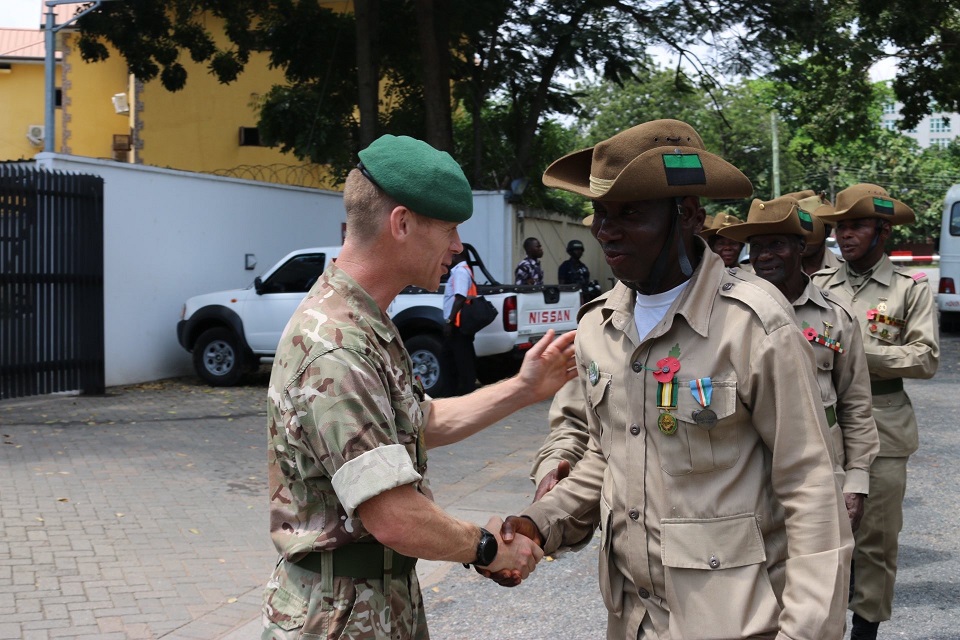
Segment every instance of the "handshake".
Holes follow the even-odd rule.
[[[475,567],[478,573],[506,587],[513,587],[518,585],[534,571],[537,564],[543,556],[543,541],[541,533],[535,523],[530,518],[519,516],[508,516],[505,522],[495,515],[487,522],[486,529],[492,532],[499,530],[499,534],[495,533],[498,543],[498,553],[493,563],[485,567]],[[538,501],[571,472],[569,461],[561,461],[556,469],[552,471],[543,478],[536,491],[534,502]]]
[[[517,516],[508,516],[505,521],[493,515],[484,527],[497,538],[498,546],[497,554],[492,564],[485,566],[474,566],[477,572],[505,587],[516,587],[535,570],[536,565],[544,555],[542,549],[543,541],[540,533],[534,522],[528,518]]]

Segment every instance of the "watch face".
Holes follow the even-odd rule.
[[[487,531],[481,528],[481,538],[478,545],[477,554],[477,560],[475,564],[482,566],[487,566],[495,560],[498,550],[498,544],[496,538]]]

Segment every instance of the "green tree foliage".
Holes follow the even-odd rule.
[[[778,120],[780,193],[811,189],[824,192],[833,200],[839,190],[863,181],[880,185],[915,209],[917,220],[915,225],[894,227],[889,248],[909,243],[937,243],[943,199],[950,184],[960,183],[960,142],[946,149],[932,148],[921,150],[913,139],[880,126],[883,105],[895,98],[886,83],[864,83],[868,90],[864,102],[857,107],[864,124],[858,134],[824,142],[815,123],[797,116],[807,93],[793,88],[787,84],[765,79],[742,80],[718,87],[697,86],[690,78],[656,67],[644,76],[639,70],[635,79],[621,85],[603,81],[579,85],[584,114],[578,122],[579,147],[587,147],[633,125],[659,118],[674,118],[686,121],[699,131],[707,149],[717,153],[742,170],[754,184],[754,197],[766,200],[773,197],[771,113],[776,107],[789,112],[786,118]],[[723,209],[744,218],[750,201],[705,203],[711,214]]]
[[[231,82],[244,69],[253,51],[270,51],[272,64],[284,70],[287,83],[269,92],[261,106],[262,137],[303,158],[333,163],[357,150],[374,132],[401,132],[422,137],[442,148],[454,148],[443,132],[453,129],[437,119],[450,118],[458,105],[470,114],[471,140],[473,180],[480,184],[491,172],[484,166],[483,129],[503,125],[498,135],[508,141],[512,177],[537,177],[542,169],[536,162],[539,127],[548,119],[577,113],[577,96],[560,78],[590,72],[619,84],[630,77],[651,46],[660,45],[676,51],[701,74],[719,70],[749,73],[776,41],[799,39],[810,19],[801,0],[647,0],[635,3],[612,0],[494,0],[471,3],[452,3],[430,0],[391,2],[356,0],[362,21],[357,25],[354,14],[338,14],[313,0],[130,0],[107,4],[79,21],[81,53],[86,60],[102,60],[108,55],[107,42],[115,46],[139,80],[158,79],[172,92],[181,89],[189,79],[181,55],[203,64],[222,82]],[[369,124],[369,90],[382,82],[387,95],[376,114],[376,127]],[[692,44],[715,44],[717,67],[709,66],[692,53]],[[223,19],[227,41],[222,43],[209,32],[207,16]],[[482,118],[490,101],[509,115],[487,126]],[[443,108],[453,83],[454,110]]]

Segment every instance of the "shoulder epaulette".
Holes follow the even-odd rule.
[[[719,290],[720,297],[735,299],[745,304],[760,320],[767,334],[786,325],[795,325],[796,321],[792,308],[783,296],[773,285],[758,277],[738,269],[725,270]]]
[[[826,290],[818,287],[825,300],[833,306],[841,310],[851,321],[855,320],[855,317],[851,309],[847,307],[846,303],[842,302],[836,295],[832,295]]]
[[[606,301],[613,289],[603,293],[582,305],[579,309],[576,317],[578,322],[585,313],[600,304],[601,305]]]

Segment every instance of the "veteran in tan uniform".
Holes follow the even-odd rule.
[[[721,230],[721,234],[747,244],[754,273],[774,285],[792,304],[804,335],[814,350],[820,395],[832,438],[834,462],[853,531],[857,529],[863,514],[864,497],[869,493],[869,468],[879,449],[877,430],[871,414],[870,380],[859,325],[847,307],[836,298],[819,289],[802,270],[801,263],[805,250],[805,238],[816,234],[819,226],[821,240],[823,225],[809,209],[821,208],[819,197],[815,196],[799,201],[789,195],[765,202],[754,199],[745,224]]]
[[[751,183],[733,166],[706,150],[693,127],[671,119],[642,124],[554,162],[544,174],[544,184],[591,198],[595,212],[591,229],[620,283],[581,309],[577,343],[578,380],[558,393],[553,413],[587,425],[588,447],[570,475],[520,515],[508,518],[504,528],[539,537],[546,553],[581,542],[600,524],[600,590],[608,612],[608,639],[688,640],[718,638],[837,639],[842,633],[852,538],[830,455],[830,438],[816,383],[813,352],[800,332],[789,304],[771,285],[739,269],[727,269],[696,235],[704,215],[698,197],[738,198],[750,195]]]
[[[719,213],[706,222],[699,234],[707,243],[710,249],[720,257],[726,267],[739,267],[740,255],[743,249],[744,244],[719,234],[720,230],[733,225],[742,224],[742,220],[728,213]]]
[[[838,193],[835,214],[821,217],[825,222],[837,224],[836,234],[845,262],[838,267],[818,272],[814,280],[826,292],[846,302],[860,323],[872,387],[873,416],[879,432],[880,450],[870,469],[870,494],[865,503],[865,515],[857,533],[854,560],[854,588],[850,606],[854,613],[851,640],[873,640],[880,622],[891,619],[898,550],[898,536],[903,524],[902,504],[906,488],[906,467],[909,456],[918,449],[918,427],[912,405],[903,387],[903,378],[930,379],[936,372],[939,360],[937,316],[926,275],[911,276],[894,265],[883,251],[892,225],[913,223],[915,217],[911,207],[890,197],[884,188],[871,184],[858,184]]]
[[[386,313],[387,305],[409,284],[435,291],[454,254],[463,251],[457,227],[472,214],[472,191],[454,158],[412,137],[384,135],[359,154],[361,162],[347,177],[344,193],[348,232],[338,259],[324,270],[289,322],[280,341],[271,375],[268,406],[268,469],[271,537],[280,557],[263,593],[263,640],[328,639],[422,640],[429,637],[415,565],[418,558],[454,561],[506,571],[515,579],[526,578],[543,552],[527,538],[500,545],[500,520],[492,517],[485,529],[453,517],[434,504],[426,479],[428,449],[459,441],[522,407],[552,396],[574,373],[573,332],[530,350],[517,376],[455,399],[432,400],[424,394],[398,331]]]
[[[811,276],[818,271],[829,268],[839,267],[844,261],[833,251],[828,249],[826,241],[831,234],[833,227],[823,222],[822,216],[828,216],[835,212],[835,207],[822,195],[815,194],[805,198],[798,198],[802,208],[813,215],[814,229],[807,237],[806,248],[803,255],[802,266],[804,273]]]

